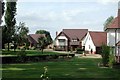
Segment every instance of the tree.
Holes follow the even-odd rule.
[[[7,29],[6,25],[3,25],[2,28],[2,48],[6,48],[4,46],[7,42],[7,35],[8,37],[7,33]]]
[[[15,28],[14,40],[17,44],[18,45],[23,45],[24,43],[28,43],[27,37],[28,31],[29,33],[29,28],[25,26],[25,23],[24,22],[20,22],[18,27],[17,25]]]
[[[3,1],[2,3],[2,16],[4,13],[5,6],[4,8],[5,3]]]
[[[15,2],[11,2],[7,1],[6,4],[6,8],[5,17],[3,18],[5,18],[6,32],[6,33],[8,35],[4,36],[8,38],[6,39],[8,44],[8,52],[9,50],[9,44],[12,40],[12,36],[13,36],[15,31],[16,17],[15,19],[16,11],[16,0],[13,1]]]
[[[40,37],[39,39],[38,37],[39,46],[43,54],[43,49],[48,45],[47,42],[47,38],[45,37]]]
[[[52,43],[53,41],[51,37],[50,32],[49,32],[45,30],[40,30],[36,31],[36,34],[45,34],[45,36],[47,40],[46,44],[48,45]]]
[[[106,30],[107,26],[111,23],[114,18],[115,17],[111,16],[108,18],[107,19],[104,24],[104,32]]]

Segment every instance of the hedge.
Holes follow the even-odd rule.
[[[1,57],[2,59],[2,64],[6,64],[15,63],[22,63],[33,62],[46,61],[56,60],[63,59],[67,59],[71,58],[75,56],[75,54],[57,54],[53,55],[41,55],[27,56],[23,57],[15,56],[5,56]]]

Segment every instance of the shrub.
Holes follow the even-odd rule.
[[[78,54],[82,54],[83,53],[83,49],[79,48],[76,49],[76,50]]]
[[[17,53],[18,58],[17,59],[18,62],[25,62],[26,55],[25,48],[22,48],[20,52]]]
[[[102,45],[102,54],[101,52],[103,66],[108,66],[109,58],[110,51],[110,47],[105,45]]]
[[[112,47],[110,50],[109,60],[109,64],[108,62],[109,66],[110,67],[112,68],[114,63],[115,63],[115,58],[114,53]]]

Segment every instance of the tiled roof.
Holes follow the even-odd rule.
[[[116,17],[107,27],[107,29],[115,29],[113,28],[117,29],[115,28],[120,28],[120,26],[118,26],[118,17]]]
[[[107,44],[107,33],[105,32],[97,32],[91,31],[89,32],[95,46],[99,47],[103,44]]]
[[[117,46],[120,46],[120,40],[117,44]]]
[[[29,34],[28,37],[29,42],[32,43],[38,43],[38,38],[43,37],[45,37],[45,34]]]
[[[107,29],[118,29],[119,28],[120,30],[120,9],[118,9],[118,15],[107,27]]]
[[[76,39],[82,40],[84,38],[88,31],[88,29],[63,29],[63,32],[71,39],[69,40]]]

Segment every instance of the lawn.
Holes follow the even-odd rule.
[[[2,73],[3,78],[36,78],[40,78],[40,76],[44,71],[43,67],[47,66],[48,68],[48,77],[52,79],[49,80],[55,80],[52,78],[56,78],[56,80],[60,79],[61,80],[60,78],[64,79],[65,80],[75,80],[76,78],[102,78],[102,80],[106,80],[106,78],[115,78],[119,78],[120,74],[120,70],[118,69],[113,69],[115,68],[111,69],[111,68],[98,67],[97,63],[101,61],[101,59],[85,58],[75,58],[68,60],[64,61],[60,61],[56,62],[53,61],[49,62],[44,62],[30,63],[14,64],[5,64],[1,66],[4,67],[0,70],[3,70],[3,75]],[[32,79],[35,80],[37,79]],[[26,80],[28,79],[24,79]],[[90,79],[92,80],[94,79]],[[110,79],[112,80],[114,79]]]

